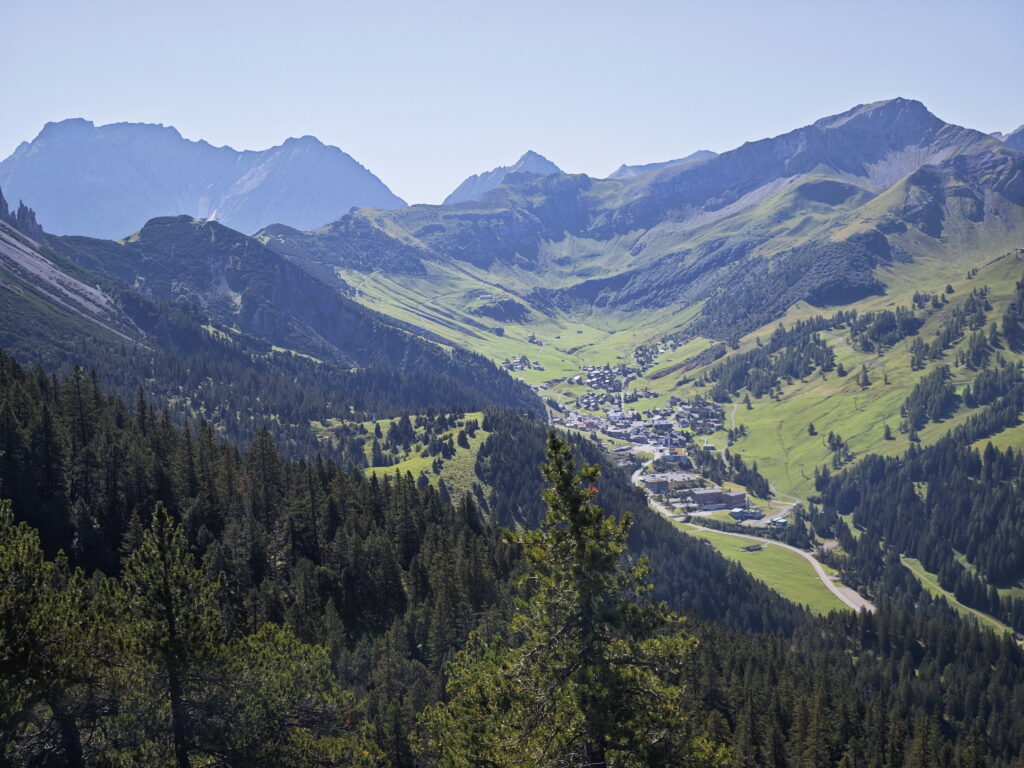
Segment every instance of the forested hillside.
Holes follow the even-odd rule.
[[[441,670],[465,645],[473,630],[515,653],[519,640],[505,628],[535,591],[518,577],[547,567],[527,539],[507,538],[466,499],[452,505],[409,475],[369,480],[322,458],[286,461],[266,430],[241,449],[222,442],[204,422],[181,428],[141,397],[132,407],[103,391],[89,373],[62,378],[26,370],[5,355],[0,366],[0,494],[14,501],[0,516],[0,679],[3,750],[17,764],[187,764],[195,759],[225,765],[413,765],[432,756],[430,718],[416,730],[416,715],[432,702],[461,700]],[[819,620],[786,604],[709,550],[684,538],[643,506],[621,471],[603,461],[585,476],[586,497],[615,512],[632,556],[649,553],[659,597],[693,616],[681,629],[700,643],[664,669],[680,745],[700,743],[705,762],[755,766],[858,764],[871,766],[1012,765],[1022,745],[1020,701],[1024,670],[1018,646],[961,620],[920,592],[894,590],[877,615],[837,615]],[[542,461],[543,430],[515,415],[492,413],[489,424],[525,462]],[[456,708],[447,726],[473,733],[472,709]],[[522,496],[514,506],[536,521],[545,507]],[[549,509],[570,498],[557,482],[546,496]],[[510,485],[492,473],[496,511]],[[588,462],[595,449],[579,442],[575,451]],[[600,712],[599,702],[590,699],[581,712]],[[527,666],[522,673],[544,676],[544,667]],[[611,679],[597,675],[594,692]],[[668,652],[659,644],[644,653]]]
[[[1024,385],[1019,367],[1013,366],[980,382],[969,395],[988,404],[932,446],[911,448],[903,458],[864,457],[858,464],[836,475],[825,470],[816,478],[824,508],[820,524],[838,535],[849,557],[837,559],[857,584],[877,595],[890,590],[885,583],[894,553],[917,558],[927,570],[938,574],[939,583],[961,602],[996,617],[1019,632],[1024,631],[1024,603],[1016,589],[1002,590],[998,587],[1016,587],[1024,569],[1021,558],[1024,505],[1024,462],[1019,448],[996,449],[988,438],[1018,421],[1024,405]],[[851,523],[865,533],[858,538],[834,516],[852,514]]]
[[[459,347],[445,348],[351,302],[250,239],[216,224],[201,225],[185,217],[155,222],[147,235],[128,244],[81,238],[40,238],[42,245],[0,221],[0,275],[11,288],[0,296],[7,320],[0,329],[0,343],[25,362],[68,372],[75,364],[94,371],[99,382],[129,401],[142,386],[179,420],[204,418],[220,433],[240,442],[249,442],[262,427],[270,429],[286,454],[296,458],[322,451],[353,462],[359,450],[344,440],[335,447],[320,440],[311,423],[339,417],[347,421],[452,407],[474,410],[497,404],[539,411],[540,404],[529,390],[482,357]],[[175,278],[187,266],[188,278]]]

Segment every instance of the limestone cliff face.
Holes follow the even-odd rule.
[[[147,220],[159,216],[183,214],[199,218],[214,218],[239,231],[250,232],[278,222],[300,229],[312,229],[339,218],[354,207],[398,208],[405,205],[379,179],[344,152],[307,135],[263,151],[241,151],[184,139],[172,126],[126,123],[97,126],[86,120],[74,119],[46,125],[34,141],[21,144],[0,166],[0,184],[11,196],[32,201],[51,233],[119,238],[139,229]]]

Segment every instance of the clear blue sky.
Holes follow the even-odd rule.
[[[657,162],[704,148],[723,151],[749,140],[775,135],[861,103],[899,96],[919,99],[941,118],[988,132],[1012,130],[1024,121],[1024,3],[1019,0],[812,0],[796,2],[762,0],[701,2],[648,0],[416,2],[335,2],[239,0],[0,0],[5,80],[1,90],[0,158],[36,134],[46,121],[82,116],[95,122],[140,121],[175,125],[185,137],[259,150],[293,135],[312,134],[349,152],[409,202],[438,202],[468,174],[513,162],[525,149],[535,149],[569,171],[605,176],[621,163]]]

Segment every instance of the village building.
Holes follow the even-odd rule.
[[[741,491],[726,491],[722,493],[722,502],[729,506],[734,508],[747,506],[747,497],[745,492]]]
[[[649,476],[645,477],[642,477],[641,480],[650,492],[656,494],[666,493],[669,489],[669,484],[667,480],[654,476]]]

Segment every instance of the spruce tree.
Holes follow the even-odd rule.
[[[151,529],[144,535],[141,546],[129,557],[125,567],[123,580],[137,623],[134,629],[142,657],[153,662],[169,701],[174,760],[178,768],[190,768],[189,756],[193,743],[193,703],[199,672],[212,655],[224,632],[216,601],[216,588],[197,567],[181,526],[173,522],[162,504],[157,504]]]
[[[599,469],[587,466],[577,475],[569,444],[552,431],[548,437],[543,475],[549,486],[542,494],[549,510],[539,530],[509,534],[510,541],[523,550],[528,568],[519,584],[520,599],[504,639],[475,636],[449,667],[448,702],[431,707],[421,716],[417,750],[428,763],[444,766],[605,766],[712,765],[722,756],[720,751],[692,735],[679,706],[684,662],[695,642],[682,629],[682,620],[663,605],[646,600],[648,567],[644,559],[631,566],[622,565],[632,518],[606,516],[593,500],[598,493]]]
[[[0,501],[0,723],[31,722],[41,730],[0,728],[0,757],[8,751],[7,739],[20,742],[15,750],[29,764],[62,764],[74,767],[87,765],[81,730],[83,723],[96,721],[94,693],[101,677],[99,660],[114,639],[115,631],[97,619],[94,600],[80,571],[71,569],[62,552],[53,561],[45,560],[37,532],[24,523],[15,523],[9,502]],[[39,732],[53,734],[53,738],[38,738]]]

